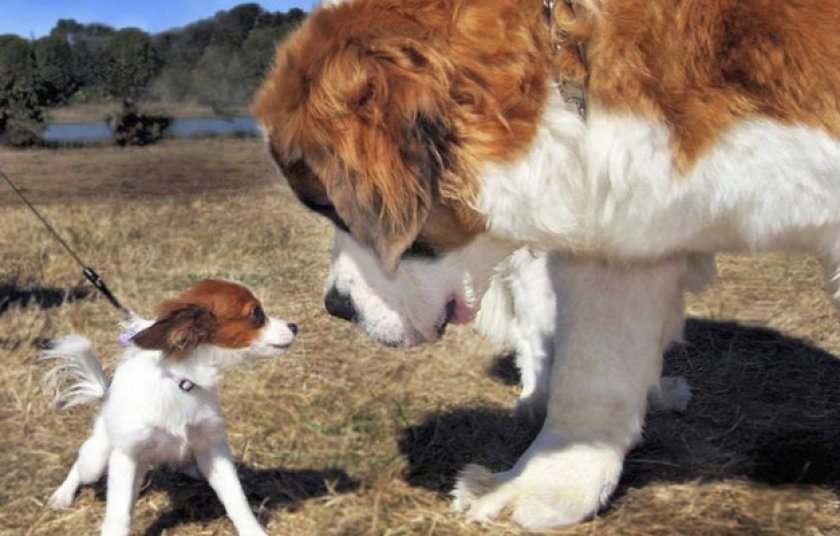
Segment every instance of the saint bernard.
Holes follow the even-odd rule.
[[[500,263],[521,247],[562,253],[550,276],[558,299],[555,357],[545,423],[534,443],[509,471],[495,474],[474,465],[466,468],[454,487],[455,506],[471,520],[488,521],[504,512],[529,529],[574,524],[596,513],[616,488],[626,451],[641,437],[647,390],[659,380],[662,350],[682,316],[683,294],[695,259],[719,251],[803,250],[815,253],[824,263],[831,294],[840,299],[840,0],[570,0],[566,3],[534,0],[334,0],[321,5],[282,46],[253,106],[275,161],[302,203],[332,220],[337,229],[326,303],[329,313],[352,321],[382,344],[408,346],[437,340],[447,323],[470,321]]]

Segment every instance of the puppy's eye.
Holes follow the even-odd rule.
[[[260,306],[254,306],[251,310],[249,314],[249,318],[253,325],[257,327],[261,327],[265,324],[266,320],[266,316],[263,310]]]

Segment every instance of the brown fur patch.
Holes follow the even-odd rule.
[[[154,324],[139,332],[132,338],[132,342],[137,346],[144,349],[161,351],[170,357],[179,358],[187,356],[201,344],[209,342],[217,328],[217,322],[212,313],[200,305],[187,303],[182,303],[174,301],[166,303],[167,311],[158,318]]]
[[[840,136],[840,2],[820,0],[602,0],[594,15],[594,33],[588,44],[589,77],[588,90],[593,99],[616,111],[643,115],[666,123],[671,130],[676,164],[684,171],[730,127],[739,120],[753,116],[761,116],[791,124],[797,123],[824,129],[835,136]]]
[[[253,111],[267,129],[272,152],[282,167],[288,168],[301,159],[312,172],[309,179],[291,178],[290,183],[302,197],[327,198],[356,237],[372,246],[386,265],[393,266],[404,249],[421,234],[436,242],[430,245],[442,251],[466,244],[484,225],[472,206],[477,196],[477,171],[481,162],[513,160],[525,151],[534,134],[545,95],[550,59],[549,38],[540,3],[524,4],[514,0],[444,0],[436,3],[419,0],[358,0],[348,4],[317,10],[279,50],[275,67],[258,94]],[[315,179],[320,185],[304,184]]]
[[[159,350],[176,359],[185,357],[200,344],[207,343],[222,347],[235,349],[248,346],[259,334],[259,326],[254,325],[251,314],[255,307],[261,307],[260,303],[250,290],[240,284],[221,280],[207,279],[199,282],[174,299],[164,301],[159,308],[156,323],[133,336],[132,341],[141,348]]]
[[[684,172],[735,122],[752,116],[813,126],[840,136],[840,4],[835,0],[576,0],[573,7],[557,1],[550,35],[540,3],[509,0],[356,0],[339,6],[316,10],[299,30],[279,49],[275,67],[256,97],[254,112],[267,129],[272,152],[300,197],[317,210],[346,225],[357,238],[373,247],[387,266],[394,267],[402,251],[420,235],[439,252],[464,245],[484,227],[483,219],[473,208],[478,192],[478,172],[485,162],[512,162],[529,148],[544,104],[549,77],[574,84],[586,80],[589,97],[611,111],[645,116],[667,125],[671,132],[675,164]],[[577,45],[584,44],[585,63]]]
[[[553,45],[553,74],[560,84],[569,83],[582,86],[586,81],[587,69],[585,59],[582,55],[584,46],[591,36],[592,32],[592,10],[565,2],[555,2],[551,23],[551,37]]]

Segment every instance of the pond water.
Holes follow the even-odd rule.
[[[259,135],[259,130],[256,122],[251,116],[234,116],[230,118],[214,117],[194,117],[176,118],[167,131],[168,136],[183,138],[207,135],[229,136],[234,135]],[[105,121],[88,123],[48,123],[43,134],[43,139],[47,142],[95,143],[109,140],[112,135],[111,129]]]

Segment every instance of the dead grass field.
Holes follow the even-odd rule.
[[[223,276],[243,281],[257,290],[270,312],[299,323],[301,332],[293,353],[228,376],[222,390],[231,443],[247,493],[272,535],[360,534],[517,534],[515,529],[466,525],[450,511],[447,495],[456,472],[468,461],[506,469],[525,448],[536,431],[515,426],[509,411],[517,391],[509,358],[464,327],[452,330],[435,346],[402,351],[377,347],[351,326],[328,317],[320,304],[332,233],[326,223],[304,211],[278,181],[257,140],[172,141],[144,149],[97,148],[68,150],[0,151],[0,166],[18,182],[129,306],[146,315],[160,299],[205,276]],[[690,299],[687,344],[668,355],[666,373],[687,375],[696,396],[684,415],[651,414],[644,442],[629,455],[619,494],[596,520],[557,533],[575,535],[617,535],[840,534],[837,494],[840,482],[840,329],[812,259],[765,255],[759,258],[724,257],[719,260],[720,281],[712,290]],[[41,387],[33,340],[77,331],[93,338],[103,362],[112,363],[116,350],[114,315],[104,300],[84,300],[52,309],[13,307],[0,316],[0,534],[77,535],[96,532],[104,510],[103,485],[83,490],[71,510],[52,512],[44,502],[64,476],[93,419],[91,407],[56,414]],[[135,509],[135,531],[143,535],[232,534],[232,527],[209,487],[163,469],[152,473]],[[67,288],[82,283],[71,261],[0,184],[0,283]]]

